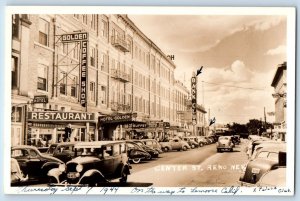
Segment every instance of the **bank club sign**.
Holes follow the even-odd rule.
[[[88,62],[88,33],[82,32],[80,33],[73,33],[61,35],[61,39],[62,43],[80,42],[81,50],[81,58],[80,77],[80,102],[83,107],[86,107],[87,101],[87,88]]]
[[[196,76],[193,76],[191,79],[191,100],[192,106],[191,104],[192,114],[192,124],[195,125],[197,124],[197,80]]]

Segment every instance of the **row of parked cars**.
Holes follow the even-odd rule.
[[[242,186],[269,186],[280,187],[285,186],[286,176],[286,143],[284,142],[272,140],[268,138],[256,136],[249,136],[249,140],[246,152],[247,152],[249,159],[246,168],[244,172],[241,176],[239,181]]]
[[[51,145],[45,153],[41,153],[35,146],[30,146],[24,145],[12,147],[11,152],[11,186],[24,185],[35,182],[55,184],[56,185],[67,185],[65,184],[97,186],[107,182],[113,179],[119,179],[122,183],[126,182],[131,168],[131,163],[139,163],[143,160],[150,160],[154,158],[158,158],[163,151],[180,150],[185,150],[202,146],[213,143],[214,139],[198,137],[185,137],[182,139],[177,138],[171,139],[167,142],[158,142],[153,139],[114,141],[77,142],[71,142],[55,143]]]

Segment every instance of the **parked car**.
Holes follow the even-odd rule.
[[[220,136],[217,143],[217,152],[220,152],[226,150],[231,152],[233,151],[234,143],[233,145],[232,140],[230,136]]]
[[[193,149],[199,146],[199,145],[194,139],[194,137],[183,137],[183,140],[187,142],[192,149]]]
[[[153,149],[159,152],[159,153],[163,153],[162,148],[161,150],[161,146],[157,140],[153,139],[142,139],[139,141],[143,142],[146,146],[148,146]]]
[[[209,143],[207,139],[206,140],[204,136],[197,136],[196,138],[199,145],[201,147],[205,145],[208,145]]]
[[[181,150],[185,151],[189,149],[190,149],[190,147],[187,142],[184,141],[177,138],[173,138],[175,139],[171,139],[167,142],[160,142],[161,145],[163,150],[166,152],[170,151],[171,150],[176,150],[180,151]]]
[[[159,152],[156,150],[146,145],[140,140],[133,140],[133,142],[134,142],[140,146],[141,147],[152,156],[151,157],[147,159],[158,158],[159,156]]]
[[[277,169],[279,166],[279,153],[282,152],[286,152],[286,146],[285,142],[280,144],[271,144],[267,145],[258,151],[255,158],[254,159],[249,161],[246,167],[245,171],[240,178],[241,185],[246,186],[250,184],[256,184],[265,173],[271,170]]]
[[[139,163],[140,163],[141,160],[146,159],[150,159],[151,157],[151,155],[140,146],[136,143],[131,141],[126,141],[127,150],[127,154],[129,158],[129,160],[136,164]]]
[[[278,168],[273,170],[270,170],[263,175],[257,183],[258,186],[267,187],[285,187],[286,185],[286,152],[279,152],[279,161]]]
[[[48,175],[55,184],[53,185],[62,186],[66,186],[70,185],[74,186],[98,186],[111,180],[115,179],[119,179],[121,183],[127,183],[127,178],[130,173],[131,166],[130,165],[128,159],[126,147],[126,142],[122,141],[96,141],[94,142],[81,142],[77,143],[74,147],[75,151],[75,158],[67,162],[66,166],[60,166],[59,168],[53,169],[49,171]],[[66,180],[64,181],[64,176],[66,176]]]
[[[27,182],[28,179],[28,175],[25,176],[20,168],[19,164],[17,160],[13,158],[11,158],[11,186],[17,186],[22,185]]]
[[[17,160],[20,166],[21,171],[25,174],[23,175],[28,175],[28,181],[42,182],[47,181],[47,174],[49,170],[59,167],[59,165],[64,163],[62,161],[54,157],[48,156],[40,153],[36,147],[32,146],[25,145],[21,145],[19,146],[15,146],[11,148],[11,157]]]
[[[75,155],[74,147],[76,143],[77,142],[61,142],[63,143],[58,143],[53,153],[53,157],[54,157],[59,159],[65,163],[72,159]]]

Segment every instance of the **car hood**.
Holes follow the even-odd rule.
[[[67,163],[67,164],[72,163],[84,164],[85,163],[91,163],[100,161],[100,159],[96,157],[90,156],[81,156],[77,157],[73,159],[68,162]]]
[[[53,161],[61,163],[64,163],[59,159],[54,157],[47,154],[42,154],[42,157],[48,160],[50,161],[48,162]]]

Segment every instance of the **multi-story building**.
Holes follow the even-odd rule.
[[[165,132],[175,132],[174,126],[178,126],[179,121],[177,111],[184,110],[187,91],[177,86],[174,77],[175,64],[125,15],[76,14],[72,15],[36,15],[14,14],[12,18],[12,107],[12,145],[29,143],[36,139],[43,139],[47,141],[57,142],[61,140],[65,132],[65,127],[71,127],[72,131],[70,138],[82,141],[93,140],[130,138],[137,133],[150,134],[151,137],[162,138]],[[75,38],[65,41],[63,36],[67,34],[79,35],[87,32],[88,52],[83,51],[83,42]],[[82,85],[83,77],[83,70],[86,70],[86,81]],[[115,120],[101,118],[106,116],[115,118]],[[122,118],[122,121],[116,121],[117,117]],[[81,104],[84,99],[85,105]]]
[[[283,63],[278,65],[277,68],[276,72],[272,81],[272,82],[271,86],[274,87],[274,94],[272,94],[275,100],[275,116],[274,129],[273,131],[279,135],[278,138],[279,138],[284,141],[285,141],[286,127],[286,108],[287,104],[286,99],[286,86],[287,82],[286,77],[287,63],[285,62]]]

